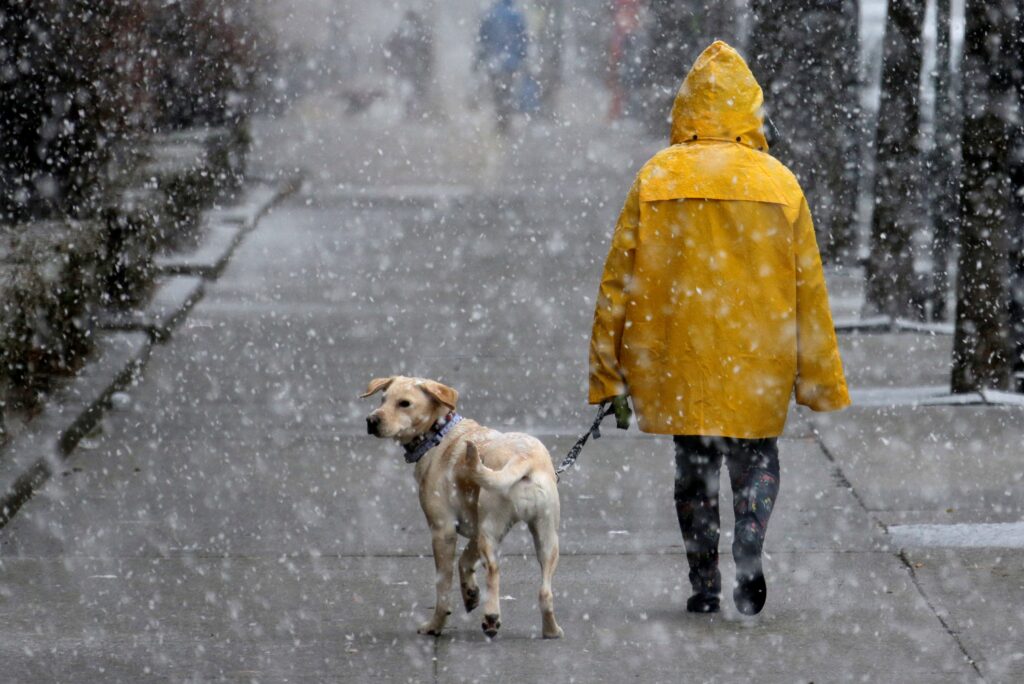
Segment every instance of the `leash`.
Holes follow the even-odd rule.
[[[585,433],[577,440],[556,470],[556,477],[560,482],[560,475],[573,466],[587,441],[592,436],[596,439],[601,438],[600,429],[600,425],[604,418],[614,412],[611,403],[602,403],[599,407],[598,414],[589,430]]]

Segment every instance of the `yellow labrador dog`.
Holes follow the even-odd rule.
[[[394,439],[404,447],[406,462],[414,463],[420,502],[431,531],[436,573],[437,600],[433,617],[417,630],[422,634],[439,635],[451,613],[450,598],[457,534],[467,537],[469,541],[458,561],[462,597],[467,612],[478,606],[480,594],[475,577],[476,567],[482,559],[487,573],[482,629],[492,639],[500,627],[498,546],[509,529],[517,522],[526,522],[532,535],[542,575],[539,600],[544,638],[558,638],[564,634],[555,619],[551,581],[559,558],[558,529],[560,509],[556,477],[548,451],[540,441],[526,434],[497,432],[456,414],[458,391],[433,380],[400,376],[372,379],[362,397],[382,393],[380,405],[367,416],[368,433],[377,437]]]

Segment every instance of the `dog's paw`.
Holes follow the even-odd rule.
[[[558,639],[564,637],[564,632],[561,627],[556,625],[553,629],[544,629],[542,634],[544,639]]]
[[[441,635],[443,625],[437,625],[432,621],[423,624],[417,628],[417,634],[437,637]]]
[[[481,625],[484,632],[487,637],[492,639],[496,636],[501,625],[500,616],[496,614],[486,614]]]
[[[467,588],[463,586],[462,593],[465,609],[467,613],[472,612],[479,605],[480,599],[480,591],[478,587]]]

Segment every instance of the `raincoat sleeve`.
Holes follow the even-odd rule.
[[[600,403],[627,392],[626,382],[619,366],[619,356],[625,319],[626,291],[632,274],[636,244],[636,233],[640,216],[639,177],[631,187],[615,228],[610,249],[605,264],[597,299],[590,345],[589,403],[594,404]]]
[[[804,198],[794,228],[796,283],[797,355],[796,402],[817,411],[831,411],[841,409],[851,404],[838,348],[821,261],[809,208]]]

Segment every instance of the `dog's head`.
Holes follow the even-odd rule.
[[[372,379],[361,397],[365,398],[381,392],[381,404],[367,416],[367,429],[369,434],[382,438],[391,438],[405,443],[427,432],[436,421],[455,409],[458,399],[458,392],[452,388],[433,380],[400,376]]]

